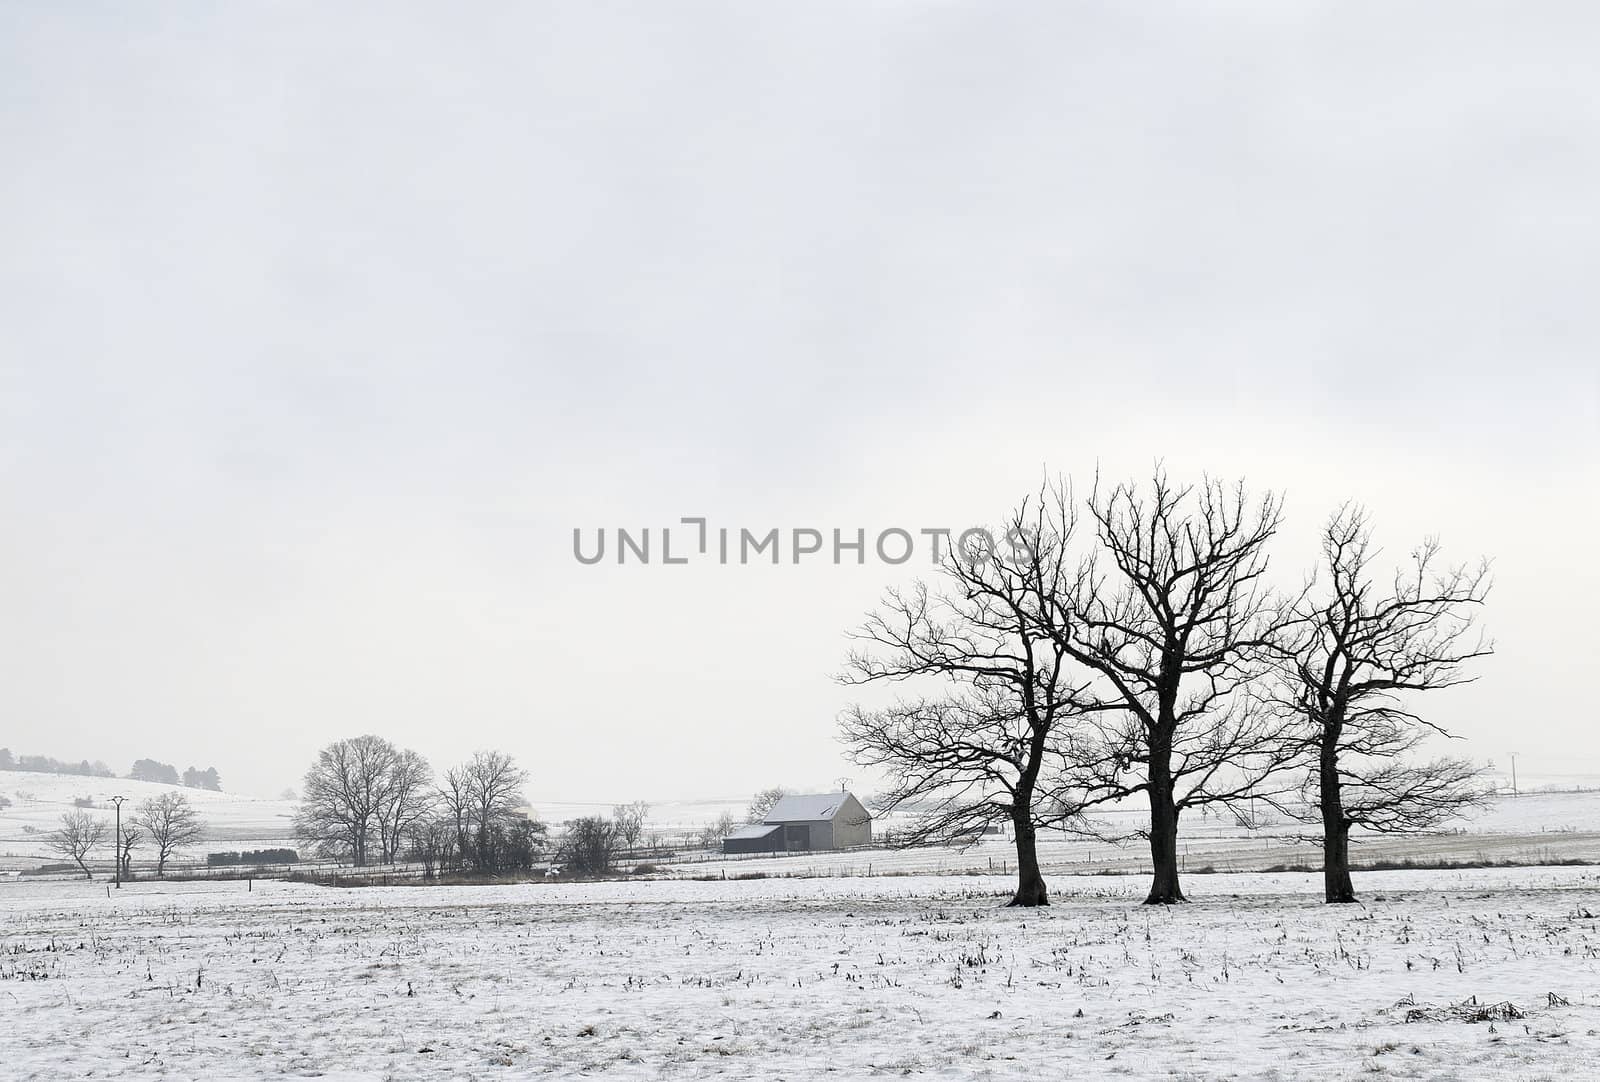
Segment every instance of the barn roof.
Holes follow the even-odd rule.
[[[823,794],[795,794],[782,797],[765,816],[765,823],[777,823],[811,821],[831,821],[838,813],[846,802],[854,799],[847,791]]]
[[[762,839],[779,829],[778,825],[758,824],[741,827],[731,832],[725,837],[729,840]]]

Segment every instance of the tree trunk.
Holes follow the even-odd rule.
[[[1175,806],[1170,781],[1162,785],[1152,785],[1149,791],[1151,817],[1150,844],[1153,872],[1152,886],[1144,904],[1173,904],[1187,901],[1180,888],[1177,845],[1179,809]]]
[[[1337,738],[1329,739],[1325,736],[1319,767],[1320,799],[1324,830],[1324,872],[1325,902],[1333,904],[1356,901],[1350,876],[1348,843],[1350,825],[1343,814],[1340,779],[1337,768]]]
[[[1028,817],[1019,815],[1013,818],[1013,827],[1017,857],[1018,886],[1015,895],[1007,906],[1026,907],[1049,906],[1046,884],[1039,869],[1036,847],[1035,827]]]

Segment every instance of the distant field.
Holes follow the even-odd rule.
[[[1357,838],[1352,848],[1354,860],[1505,861],[1536,863],[1600,859],[1600,791],[1502,797],[1475,818],[1445,831],[1420,836]],[[985,872],[1009,869],[1013,856],[1008,839],[993,836],[970,848],[868,849],[845,853],[725,859],[713,855],[700,862],[672,865],[675,874],[694,876],[751,873],[810,875],[923,874]],[[17,871],[60,859],[50,854],[44,838],[79,796],[103,805],[115,792],[135,803],[168,787],[152,783],[0,771],[0,793],[15,801],[0,812],[0,872]],[[1317,862],[1321,850],[1303,839],[1307,826],[1263,812],[1254,831],[1229,818],[1190,815],[1183,821],[1181,845],[1188,870],[1246,871]],[[292,846],[293,802],[184,789],[208,825],[208,839],[183,857],[202,860],[206,851]],[[1103,871],[1138,871],[1149,866],[1147,855],[1137,840],[1120,846],[1058,834],[1046,834],[1040,844],[1045,871],[1054,875]],[[734,801],[681,801],[653,806],[650,829],[675,842],[725,811],[743,812]],[[609,806],[548,802],[534,804],[536,813],[552,824],[584,814],[605,814]],[[1136,807],[1101,816],[1108,832],[1128,834],[1145,821]]]
[[[1353,860],[1508,861],[1531,864],[1554,863],[1574,859],[1600,862],[1600,791],[1542,794],[1501,798],[1474,819],[1444,831],[1422,835],[1356,838],[1352,844]],[[989,837],[963,851],[944,847],[708,860],[674,869],[681,874],[788,874],[809,875],[928,874],[1000,871],[1015,859],[1011,843],[1004,837]],[[1304,838],[1315,829],[1283,818],[1263,820],[1256,830],[1248,830],[1228,818],[1190,816],[1181,823],[1180,850],[1187,870],[1248,871],[1320,861],[1320,848]],[[1044,871],[1056,875],[1102,871],[1138,871],[1149,868],[1148,852],[1137,838],[1119,845],[1047,832],[1038,844]],[[1135,810],[1102,816],[1110,833],[1132,833],[1146,820]]]

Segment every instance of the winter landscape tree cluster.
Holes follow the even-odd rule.
[[[120,874],[124,878],[131,877],[133,853],[139,846],[148,844],[155,851],[157,876],[164,875],[169,861],[178,850],[198,844],[205,836],[204,824],[184,793],[166,792],[145,799],[122,817],[120,836],[113,838],[114,820],[99,812],[80,807],[63,815],[59,826],[49,837],[49,848],[73,862],[88,877],[92,878],[88,858],[108,842],[112,843]]]
[[[1152,881],[1147,903],[1182,902],[1178,834],[1184,812],[1238,809],[1256,799],[1322,824],[1327,902],[1352,901],[1348,840],[1354,826],[1381,833],[1435,825],[1484,798],[1472,764],[1453,758],[1420,759],[1413,755],[1428,735],[1448,735],[1441,724],[1416,713],[1415,694],[1467,682],[1469,664],[1492,651],[1473,623],[1489,589],[1487,565],[1443,566],[1436,542],[1425,541],[1391,577],[1384,576],[1365,511],[1353,505],[1338,510],[1323,529],[1319,566],[1297,583],[1269,578],[1269,553],[1284,521],[1281,498],[1210,479],[1181,485],[1158,466],[1147,484],[1096,484],[1081,504],[1064,480],[1021,503],[998,532],[972,531],[943,554],[937,581],[890,591],[857,631],[843,679],[852,685],[899,684],[908,689],[889,704],[857,705],[842,716],[842,735],[858,763],[883,770],[892,781],[879,809],[917,809],[907,842],[967,837],[993,822],[1011,826],[1019,859],[1015,905],[1049,903],[1036,852],[1037,833],[1048,827],[1095,833],[1094,809],[1133,797],[1147,802]]]
[[[323,749],[305,777],[295,827],[296,835],[321,855],[349,861],[358,866],[408,859],[420,861],[429,877],[439,872],[485,874],[527,871],[549,848],[547,825],[527,815],[524,788],[529,777],[509,754],[482,750],[436,779],[430,764],[418,753],[371,734],[334,742]],[[649,806],[638,804],[619,806],[614,820],[593,819],[600,845],[583,848],[583,864],[597,859],[601,870],[609,869],[609,854],[627,838],[632,845],[642,833]]]
[[[554,858],[576,875],[610,873],[618,856],[643,844],[651,806],[641,801],[614,806],[611,817],[587,816],[567,822],[558,844],[551,841],[547,825],[529,814],[524,790],[529,776],[508,753],[482,750],[436,779],[429,763],[419,754],[371,734],[334,742],[322,750],[304,780],[294,832],[320,855],[364,865],[410,860],[421,863],[428,878],[440,873],[484,875],[525,872],[554,848]]]

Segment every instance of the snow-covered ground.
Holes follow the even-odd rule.
[[[1600,877],[1590,868],[1374,873],[1361,878],[1364,906],[1319,906],[1315,875],[1219,875],[1191,878],[1192,905],[1163,910],[1136,905],[1145,883],[1128,877],[1056,877],[1050,910],[1003,910],[1004,879],[983,877],[728,880],[335,890],[281,883],[132,885],[117,893],[99,883],[0,881],[0,1059],[6,1079],[154,1078],[502,1079],[544,1074],[640,1078],[964,1077],[1541,1078],[1589,1075],[1600,1046]]]

